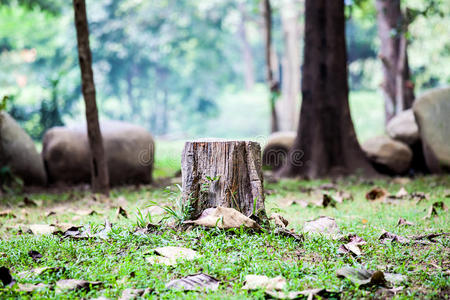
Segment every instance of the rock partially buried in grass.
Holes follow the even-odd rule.
[[[246,275],[245,280],[245,285],[241,289],[248,290],[264,289],[269,290],[282,290],[284,289],[286,285],[286,281],[283,277],[279,276],[272,278],[270,278],[264,275],[257,275],[249,274],[251,275]]]
[[[220,281],[215,278],[207,274],[199,273],[200,274],[189,275],[183,278],[170,281],[166,286],[167,289],[173,289],[184,290],[189,291],[202,290],[206,291],[211,290],[213,291],[218,289]]]
[[[222,229],[240,228],[241,226],[253,229],[260,229],[261,227],[253,220],[233,208],[221,207],[215,208],[209,208],[203,211],[201,215],[197,220],[191,221],[186,221],[185,224],[192,224],[212,228],[216,227]]]

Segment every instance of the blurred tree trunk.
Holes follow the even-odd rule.
[[[97,105],[96,102],[96,95],[92,67],[92,59],[89,41],[89,34],[85,0],[73,0],[75,25],[77,34],[79,62],[81,71],[82,87],[82,91],[85,103],[88,136],[91,153],[91,182],[93,191],[108,194],[109,192],[109,178],[101,131],[100,130]]]
[[[305,0],[305,37],[304,60],[302,79],[302,101],[299,126],[296,139],[284,166],[277,175],[290,177],[299,176],[310,178],[329,177],[359,173],[367,176],[371,176],[376,174],[360,147],[357,140],[350,114],[348,99],[347,64],[347,58],[345,34],[344,0]]]
[[[385,119],[386,123],[400,112],[411,107],[414,100],[414,87],[410,79],[410,74],[407,51],[408,42],[406,36],[408,26],[408,22],[404,13],[402,13],[400,0],[376,0],[378,33],[381,43],[379,56],[382,62],[384,78],[382,85],[385,103]]]
[[[242,55],[244,62],[244,75],[246,87],[247,90],[251,90],[255,84],[254,71],[254,61],[252,52],[250,44],[248,40],[246,28],[246,21],[247,19],[246,14],[245,7],[244,3],[240,2],[238,6],[240,13],[240,21],[238,26],[238,32],[239,38],[241,42]]]
[[[300,94],[300,55],[299,42],[300,36],[299,27],[300,1],[296,0],[283,0],[281,11],[284,42],[284,55],[282,61],[282,72],[281,93],[281,99],[277,102],[276,109],[279,119],[279,130],[284,131],[291,131],[296,129],[298,123]]]
[[[262,0],[262,13],[264,22],[265,46],[266,70],[266,77],[270,92],[269,101],[270,101],[271,117],[271,132],[275,132],[279,130],[278,122],[278,118],[276,110],[276,101],[280,94],[280,89],[279,82],[275,79],[273,67],[274,50],[273,50],[271,41],[272,33],[272,12],[270,2],[270,0]]]

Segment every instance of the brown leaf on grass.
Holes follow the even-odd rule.
[[[128,218],[128,214],[127,211],[120,206],[119,206],[116,211],[116,216],[119,217],[121,216],[125,218]]]
[[[344,267],[336,271],[338,277],[346,278],[350,280],[361,287],[376,286],[387,286],[389,283],[394,284],[398,284],[406,280],[406,276],[398,274],[383,273],[382,271],[371,271],[364,269],[359,269],[348,267]]]
[[[39,276],[45,273],[54,273],[59,271],[63,271],[66,269],[63,267],[43,267],[39,268],[35,268],[28,271],[25,271],[18,274],[21,277],[26,277],[31,275],[38,276]]]
[[[337,186],[333,183],[327,183],[320,185],[318,188],[318,189],[326,191],[335,190],[337,189]]]
[[[401,199],[406,198],[409,194],[403,186],[396,194],[395,196],[397,199]]]
[[[433,217],[435,217],[439,215],[438,211],[441,210],[445,212],[449,211],[447,207],[443,201],[436,201],[438,202],[434,202],[429,208],[428,207],[427,214],[423,219],[429,219]]]
[[[9,269],[5,267],[0,267],[0,280],[3,284],[5,286],[10,286],[14,285],[16,281],[14,279],[11,275]]]
[[[383,230],[383,231],[379,238],[380,242],[380,243],[384,244],[388,242],[396,242],[400,244],[407,244],[411,243],[411,240],[405,237],[394,234]]]
[[[124,290],[123,291],[119,300],[130,300],[139,299],[142,297],[143,297],[150,292],[150,289],[149,288],[145,289],[136,289],[128,288]]]
[[[93,237],[97,237],[104,240],[109,238],[109,235],[112,230],[112,225],[107,218],[106,220],[105,218],[104,227],[101,231],[100,231],[93,235]]]
[[[335,199],[337,203],[342,203],[346,201],[353,201],[354,199],[352,194],[348,192],[342,191],[338,191],[335,196],[334,199]]]
[[[304,233],[318,234],[322,234],[326,236],[329,236],[333,238],[338,238],[340,234],[340,231],[335,220],[333,218],[325,216],[321,216],[313,220],[305,222],[303,229]]]
[[[397,221],[397,226],[415,226],[415,224],[403,218],[399,218],[398,223]]]
[[[416,204],[418,204],[422,201],[424,200],[428,200],[429,198],[429,196],[423,192],[412,192],[410,195],[410,200],[416,201]]]
[[[67,223],[57,223],[55,224],[33,224],[29,225],[29,230],[30,230],[32,234],[36,235],[57,234],[65,234],[66,231],[76,229],[81,227],[79,226]]]
[[[201,226],[210,227],[217,227],[222,229],[239,228],[242,226],[249,228],[256,229],[260,229],[260,226],[256,222],[233,208],[221,207],[211,208],[205,209],[201,215],[197,220],[191,221],[185,221],[184,224],[193,224]]]
[[[33,200],[28,197],[24,197],[23,201],[19,205],[19,207],[37,207],[39,206],[37,202]]]
[[[283,290],[287,284],[285,279],[283,277],[279,276],[272,278],[270,278],[264,275],[257,275],[249,274],[251,275],[246,275],[245,279],[245,283],[242,289],[247,290],[265,289],[268,290]]]
[[[74,210],[75,214],[76,214],[80,216],[91,216],[96,214],[100,214],[98,212],[92,209],[77,209],[75,212]]]
[[[315,201],[314,202],[314,203],[316,206],[325,208],[329,206],[335,207],[337,202],[331,195],[324,193],[319,200]]]
[[[16,215],[10,210],[2,210],[4,211],[0,211],[0,217],[16,218]]]
[[[351,234],[346,237],[340,240],[343,240],[347,242],[347,243],[340,246],[338,250],[338,253],[342,253],[344,254],[351,253],[357,256],[361,255],[362,254],[361,250],[359,246],[367,244],[365,240],[358,236],[353,234]]]
[[[265,291],[266,295],[274,299],[294,299],[307,298],[308,300],[317,298],[318,299],[326,299],[330,298],[339,299],[338,294],[340,293],[338,292],[331,292],[324,289],[307,289],[309,290],[297,291],[286,292],[282,291]]]
[[[200,273],[199,274],[189,275],[183,278],[170,281],[166,286],[167,289],[174,289],[191,291],[196,290],[217,290],[220,282],[215,278],[206,274]]]
[[[373,188],[367,192],[365,196],[367,200],[372,201],[382,201],[390,194],[384,189],[379,187],[375,187]]]
[[[276,226],[280,227],[285,228],[289,223],[283,216],[277,213],[272,213],[270,217],[270,220],[272,220]]]
[[[23,283],[19,283],[16,285],[18,291],[26,293],[31,293],[37,290],[44,289],[48,287],[48,285],[46,284],[41,283],[35,284],[27,283],[21,284]]]
[[[450,198],[450,189],[446,189],[444,192],[444,197],[446,198]]]
[[[146,261],[152,264],[162,264],[172,266],[176,264],[178,260],[193,260],[200,257],[196,251],[187,248],[179,247],[167,246],[169,247],[163,247],[157,248],[153,250],[158,256],[150,256],[146,258]]]
[[[298,205],[303,208],[305,208],[309,206],[311,206],[311,204],[306,201],[302,200],[290,200],[283,204],[285,205],[282,206],[287,207],[297,205]]]
[[[63,279],[65,280],[60,280],[56,282],[56,292],[59,293],[75,290],[90,290],[90,288],[94,286],[98,286],[102,284],[103,283],[99,281],[91,282],[83,280],[73,279]]]
[[[30,250],[28,253],[28,254],[33,260],[37,262],[38,261],[43,257],[42,254],[37,251],[33,250]]]
[[[303,242],[304,238],[303,235],[297,234],[295,231],[280,227],[277,227],[274,232],[277,234],[287,237],[295,239],[298,242]]]
[[[434,239],[434,238],[443,236],[447,236],[450,235],[450,233],[432,233],[430,234],[418,235],[414,236],[410,236],[409,238],[416,241],[423,240],[425,239],[430,241],[432,242],[436,242]]]

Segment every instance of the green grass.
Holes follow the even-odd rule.
[[[430,199],[417,205],[411,200],[399,201],[398,205],[368,202],[363,195],[374,185],[383,186],[394,194],[401,186],[384,180],[368,184],[351,178],[337,183],[339,188],[353,193],[355,201],[339,204],[334,208],[303,208],[299,206],[283,207],[282,203],[288,199],[310,199],[316,197],[300,192],[301,188],[318,186],[328,181],[304,181],[284,180],[279,183],[266,185],[266,189],[272,193],[266,198],[266,208],[268,212],[278,211],[290,221],[289,227],[301,233],[303,224],[306,220],[323,215],[334,217],[343,233],[356,233],[369,243],[362,247],[363,255],[359,257],[337,254],[340,242],[319,236],[307,236],[303,244],[271,233],[253,233],[242,230],[231,231],[194,229],[186,232],[178,232],[168,229],[158,233],[139,236],[131,234],[137,222],[136,211],[145,208],[151,201],[173,205],[175,189],[169,194],[163,189],[147,186],[138,189],[126,188],[115,189],[106,201],[94,201],[87,193],[82,191],[60,194],[34,194],[28,196],[35,200],[42,200],[42,207],[21,209],[16,205],[23,199],[22,195],[3,196],[0,203],[5,206],[9,203],[17,218],[1,218],[0,237],[0,265],[10,268],[15,278],[22,283],[42,283],[53,284],[58,280],[72,278],[103,282],[102,286],[94,288],[90,291],[76,291],[57,295],[53,289],[47,289],[30,295],[20,294],[7,288],[0,290],[0,299],[32,296],[36,299],[59,298],[94,298],[102,295],[111,299],[117,299],[125,288],[149,288],[153,291],[147,296],[154,299],[185,298],[221,299],[264,298],[264,291],[247,292],[242,290],[245,274],[261,274],[273,277],[280,275],[288,280],[287,289],[292,291],[313,288],[326,288],[333,291],[340,291],[343,298],[375,297],[376,289],[360,289],[348,280],[338,278],[334,275],[337,269],[346,265],[403,274],[408,276],[408,281],[397,298],[436,298],[448,296],[450,282],[448,277],[450,244],[448,238],[442,238],[436,243],[427,246],[390,244],[382,246],[377,239],[383,229],[404,236],[433,232],[450,231],[448,213],[441,211],[437,217],[425,221],[426,208],[436,201],[444,201],[449,207],[450,199],[444,198],[445,190],[450,188],[450,176],[419,178],[405,185],[408,192],[421,191],[430,194]],[[56,236],[36,236],[25,233],[21,234],[6,228],[19,224],[69,222],[77,224],[92,224],[98,231],[106,217],[114,223],[113,232],[107,241],[95,239],[83,240],[62,239]],[[222,281],[218,291],[207,293],[191,292],[185,293],[166,290],[164,285],[171,280],[202,271]],[[182,262],[172,267],[150,264],[144,260],[151,249],[167,245],[181,246],[197,250],[202,256],[198,260]],[[67,208],[89,207],[103,214],[84,217],[74,222],[74,214],[66,210],[50,217],[45,216],[46,210],[62,205]],[[64,271],[46,275],[21,277],[18,273],[42,266],[52,266],[65,267]],[[117,218],[111,206],[121,197],[126,199],[125,207],[130,215],[129,219]],[[399,216],[418,224],[412,227],[398,228],[396,224]],[[39,251],[44,257],[40,262],[35,262],[26,254],[31,250]]]

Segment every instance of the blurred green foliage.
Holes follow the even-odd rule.
[[[270,116],[267,88],[265,84],[264,47],[259,8],[259,1],[229,0],[188,1],[183,0],[142,1],[138,0],[87,0],[91,45],[99,111],[102,118],[123,120],[142,125],[155,134],[176,138],[188,136],[213,135],[228,137],[268,134]],[[84,121],[84,106],[82,100],[72,5],[71,1],[43,0],[0,0],[0,96],[9,95],[11,99],[6,109],[35,140],[40,140],[45,130],[50,127]],[[450,69],[441,67],[450,64],[450,46],[447,38],[450,34],[450,5],[440,0],[411,0],[406,3],[414,15],[414,21],[410,26],[410,63],[417,90],[450,83]],[[372,0],[347,1],[347,33],[350,87],[354,90],[376,91],[381,81],[381,67],[377,58],[379,43],[377,36],[375,11]],[[239,37],[239,25],[243,19],[253,57],[254,73],[257,83],[252,90],[245,90],[244,77],[245,64]],[[284,49],[282,24],[280,16],[280,1],[273,1],[273,43],[280,60]],[[298,9],[303,12],[303,1],[298,1]],[[305,20],[300,13],[299,24]],[[300,49],[304,41],[299,37]],[[245,15],[240,11],[243,4]]]

